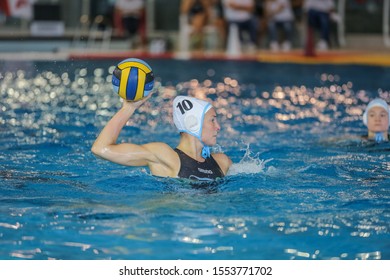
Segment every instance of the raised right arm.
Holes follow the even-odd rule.
[[[113,116],[103,129],[95,141],[91,149],[92,153],[101,158],[119,164],[129,166],[148,166],[154,175],[174,177],[177,170],[176,165],[179,163],[175,153],[171,147],[164,143],[148,143],[140,145],[132,143],[116,143],[120,133],[130,117],[134,114],[135,110],[141,106],[150,96],[142,100],[135,102],[124,101],[122,108]]]
[[[137,108],[143,103],[142,100],[137,102],[128,102],[124,101],[122,108],[113,116],[103,129],[95,141],[91,149],[91,150],[95,155],[112,162],[124,165],[139,166],[147,165],[147,161],[152,159],[152,155],[149,155],[141,146],[130,143],[116,144],[117,140],[121,131],[129,119],[134,113]],[[142,102],[141,104],[137,104],[138,102]]]

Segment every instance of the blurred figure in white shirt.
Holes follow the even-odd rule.
[[[304,5],[304,9],[307,14],[307,18],[308,32],[318,31],[320,36],[320,40],[317,44],[317,50],[328,50],[330,41],[330,17],[331,13],[335,11],[335,5],[334,0],[305,0]],[[308,34],[308,38],[314,34]]]
[[[142,45],[142,47],[145,43],[145,39],[142,33],[141,35],[142,24],[144,19],[145,5],[144,0],[116,0],[115,5],[115,14],[121,16],[121,23],[123,28],[125,32],[125,36],[130,39],[130,48],[132,48],[133,41],[138,35]]]
[[[236,24],[238,28],[239,32],[240,40],[242,43],[246,44],[249,50],[255,50],[257,47],[257,28],[258,24],[256,18],[254,14],[255,10],[255,4],[254,0],[223,0],[223,4],[224,14],[226,21],[228,25],[228,32],[231,25]],[[249,37],[250,43],[245,41],[245,32]]]
[[[277,51],[280,49],[278,39],[278,30],[281,29],[283,30],[284,40],[282,44],[282,51],[287,51],[291,50],[292,46],[292,41],[294,22],[294,16],[292,8],[289,0],[266,0],[265,7],[265,14],[267,18],[268,31],[270,43],[270,47],[272,51]]]

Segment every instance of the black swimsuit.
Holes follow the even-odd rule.
[[[193,180],[204,181],[213,181],[218,178],[224,177],[224,174],[220,168],[218,164],[212,156],[206,158],[204,162],[199,162],[190,157],[180,150],[176,148],[174,150],[178,155],[180,159],[181,165],[178,175],[179,178],[185,178]]]

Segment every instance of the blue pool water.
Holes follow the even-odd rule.
[[[121,142],[130,139],[134,142],[164,141],[174,147],[179,139],[171,120],[171,99],[179,93],[211,98],[217,110],[222,127],[216,147],[230,156],[234,163],[228,177],[217,186],[200,189],[171,180],[161,180],[150,176],[144,168],[123,167],[95,158],[90,151],[91,144],[105,124],[120,106],[120,99],[113,94],[110,82],[110,72],[116,61],[21,62],[0,61],[0,259],[390,259],[390,144],[374,145],[355,139],[366,132],[360,117],[368,101],[380,95],[390,103],[390,68],[374,66],[274,64],[245,61],[189,61],[148,59],[156,75],[158,93],[134,115],[120,137]]]

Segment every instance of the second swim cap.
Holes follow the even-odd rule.
[[[387,111],[389,118],[389,123],[390,121],[390,116],[389,107],[385,100],[384,100],[380,98],[375,98],[368,104],[365,111],[363,115],[363,122],[367,127],[368,117],[368,113],[371,108],[376,107],[381,107]]]

